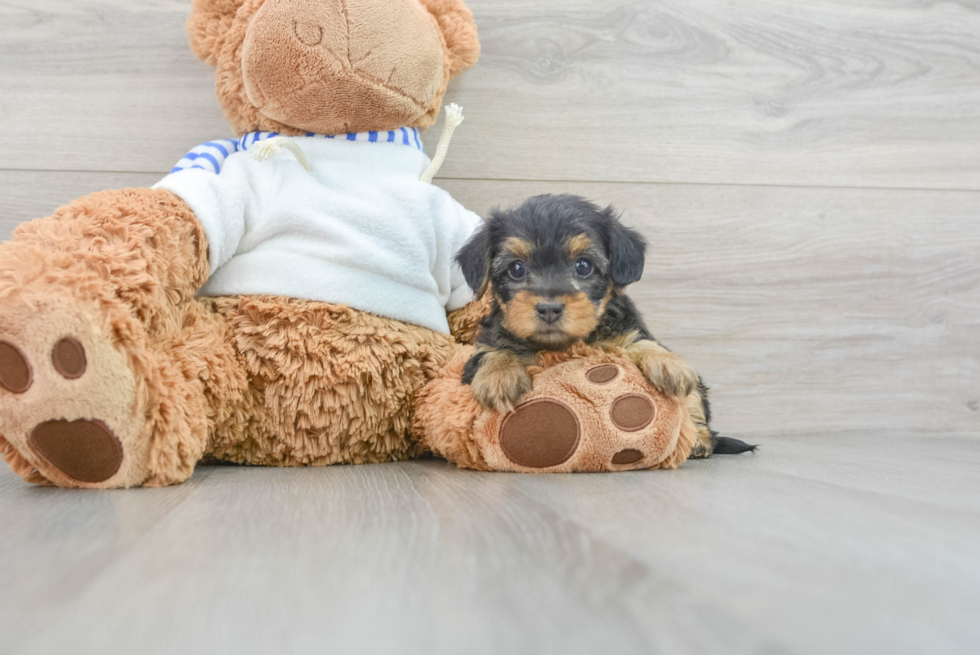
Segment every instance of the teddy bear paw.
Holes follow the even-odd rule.
[[[494,469],[541,472],[612,471],[652,468],[674,468],[685,458],[690,446],[681,436],[685,414],[677,398],[653,390],[640,371],[634,367],[617,363],[597,363],[587,360],[572,360],[545,370],[534,378],[534,392],[512,412],[486,426],[488,438],[483,449],[487,464]]]
[[[68,303],[48,301],[40,305],[10,303],[0,311],[0,440],[5,457],[18,472],[32,480],[70,487],[100,487],[127,486],[134,459],[140,449],[134,446],[143,423],[139,417],[135,379],[122,354],[96,328],[92,318]]]

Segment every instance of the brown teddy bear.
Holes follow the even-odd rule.
[[[472,15],[460,0],[195,0],[188,26],[192,51],[217,69],[217,94],[238,140],[210,142],[192,150],[156,188],[100,192],[62,207],[53,216],[21,225],[0,248],[0,451],[13,470],[32,483],[88,488],[170,485],[186,480],[200,460],[279,466],[395,461],[434,452],[465,466],[487,470],[590,471],[678,466],[695,446],[707,449],[707,428],[693,423],[685,401],[660,395],[623,356],[581,348],[545,357],[532,372],[534,391],[506,417],[481,409],[459,377],[486,301],[471,299],[452,263],[453,252],[479,221],[439,188],[419,180],[429,164],[418,134],[436,120],[449,80],[475,64],[480,48]]]

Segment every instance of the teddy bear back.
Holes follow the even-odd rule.
[[[472,14],[461,0],[195,0],[187,28],[192,49],[197,57],[216,68],[217,94],[229,123],[239,135],[260,131],[296,136],[309,133],[326,134],[389,130],[402,127],[428,128],[436,119],[449,81],[476,63],[481,48]]]

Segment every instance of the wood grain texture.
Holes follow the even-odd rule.
[[[687,463],[678,471],[579,476],[528,476],[466,472],[438,462],[312,469],[201,468],[186,486],[112,494],[29,488],[0,471],[0,604],[0,650],[6,653],[50,652],[243,653],[293,652],[394,653],[973,653],[980,642],[980,569],[974,551],[980,533],[977,441],[902,434],[871,436],[772,438],[758,455]]]
[[[690,360],[713,388],[714,426],[725,434],[751,439],[811,432],[915,430],[923,434],[980,433],[980,232],[977,221],[980,193],[724,186],[440,180],[440,184],[472,210],[485,214],[494,204],[508,205],[536,193],[576,192],[624,210],[624,221],[640,229],[651,243],[645,277],[629,290],[657,337]],[[10,190],[0,202],[0,229],[51,212],[56,205],[93,189],[155,183],[156,174],[38,173],[0,172],[0,185]]]
[[[968,0],[935,3],[912,0],[830,0],[790,6],[776,0],[721,2],[714,0],[549,0],[530,4],[516,0],[471,0],[484,48],[481,63],[456,83],[448,97],[464,106],[467,120],[454,142],[442,175],[458,178],[726,183],[980,189],[980,7]],[[0,127],[6,135],[2,168],[165,172],[192,146],[229,133],[214,96],[212,72],[190,55],[183,28],[190,0],[11,0],[0,6]],[[426,136],[433,146],[438,129]]]
[[[161,175],[154,173],[98,173],[71,171],[41,172],[27,171],[0,171],[0,189],[4,190],[0,198],[0,240],[7,240],[16,226],[23,222],[50,216],[59,207],[84,196],[101,190],[151,186],[161,179]]]

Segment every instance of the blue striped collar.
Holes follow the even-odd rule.
[[[231,139],[212,141],[199,145],[186,154],[172,170],[171,174],[188,169],[199,169],[219,174],[227,157],[237,152],[244,152],[257,143],[281,135],[276,132],[251,132],[236,140]],[[421,137],[421,131],[418,127],[412,128],[403,127],[394,130],[351,133],[336,135],[320,135],[313,133],[293,138],[302,139],[308,138],[340,140],[354,142],[377,143],[391,143],[413,147],[424,153],[425,147]]]

